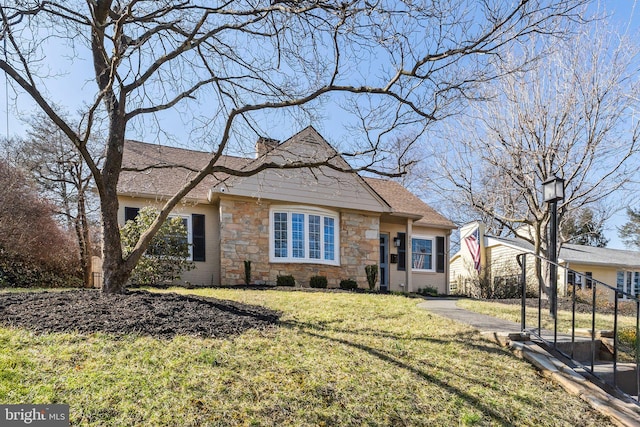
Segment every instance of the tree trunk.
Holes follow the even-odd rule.
[[[89,227],[86,214],[86,207],[85,200],[82,188],[79,188],[79,191],[77,205],[77,217],[74,225],[75,225],[76,234],[78,241],[80,256],[80,261],[83,274],[83,280],[85,288],[94,286],[92,279],[91,246]]]
[[[117,222],[118,204],[117,197],[114,190],[113,194],[102,198],[101,211],[102,215],[103,241],[102,249],[103,263],[103,275],[102,292],[112,294],[125,292],[126,284],[130,276],[132,268],[128,267],[128,263],[122,258],[122,251],[119,226]]]
[[[120,230],[118,222],[118,210],[119,204],[117,192],[123,157],[126,122],[122,104],[118,103],[114,94],[110,92],[105,101],[110,118],[110,126],[105,159],[98,186],[100,194],[103,238],[103,276],[102,293],[124,293],[127,282],[135,265],[131,259],[123,259]]]

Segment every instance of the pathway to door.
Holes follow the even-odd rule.
[[[439,315],[467,324],[477,329],[481,332],[515,333],[520,332],[521,325],[517,323],[501,319],[491,316],[473,312],[463,309],[457,306],[458,298],[437,298],[432,299],[428,299],[418,305],[418,307]]]
[[[513,342],[509,344],[511,348],[537,367],[545,377],[552,379],[570,393],[576,394],[589,403],[597,410],[614,419],[622,426],[640,426],[640,407],[634,403],[629,403],[616,398],[593,386],[582,376],[571,368],[567,366],[533,342]],[[514,322],[508,321],[463,309],[457,306],[458,298],[428,298],[418,304],[419,308],[424,309],[430,312],[468,325],[478,330],[493,341],[498,342],[497,335],[516,334],[521,331],[521,324]]]

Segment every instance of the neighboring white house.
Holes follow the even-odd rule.
[[[445,294],[448,289],[448,269],[449,235],[456,226],[395,181],[362,177],[357,174],[342,172],[325,166],[318,169],[268,169],[250,177],[236,177],[221,173],[209,176],[185,197],[172,215],[182,217],[188,229],[188,240],[192,245],[191,256],[197,268],[182,275],[185,282],[204,285],[235,285],[244,283],[244,260],[251,261],[253,281],[274,284],[278,275],[293,275],[298,285],[307,286],[312,275],[325,275],[331,287],[337,287],[342,279],[355,279],[360,287],[367,287],[365,265],[379,264],[379,288],[410,293],[429,286]],[[131,141],[126,141],[122,173],[118,188],[121,224],[135,216],[140,208],[147,206],[158,207],[210,160],[212,154]],[[347,167],[346,163],[314,128],[308,127],[282,143],[264,138],[257,140],[255,158],[223,156],[216,163],[237,170],[254,167],[264,162],[283,164],[300,160],[311,161],[329,158],[338,166]]]
[[[565,295],[574,285],[582,289],[591,289],[593,279],[633,295],[640,295],[640,252],[570,244],[563,244],[560,250],[558,263],[561,267],[558,272],[559,293]],[[473,266],[473,258],[463,240],[477,230],[480,237],[480,247],[481,269],[485,278],[495,285],[509,284],[520,280],[521,269],[516,260],[516,256],[521,253],[533,253],[533,246],[522,239],[486,235],[484,225],[478,222],[474,222],[461,227],[461,248],[450,260],[450,280],[452,293],[461,292],[480,276]],[[610,291],[609,298],[614,299],[614,293]],[[533,263],[533,257],[529,257],[529,262]]]

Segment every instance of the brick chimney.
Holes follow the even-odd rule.
[[[264,155],[275,148],[279,145],[279,141],[274,139],[263,137],[259,137],[256,143],[256,158],[260,157]]]

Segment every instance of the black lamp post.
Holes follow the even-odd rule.
[[[554,175],[543,182],[543,195],[544,201],[550,205],[551,215],[549,229],[550,241],[548,242],[550,266],[550,282],[551,292],[550,311],[552,316],[557,320],[557,235],[558,231],[557,210],[557,202],[564,199],[564,180]],[[554,342],[555,340],[555,332],[554,334]]]

